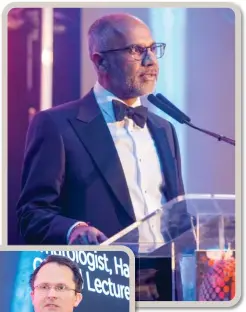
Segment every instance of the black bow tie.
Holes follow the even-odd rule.
[[[122,121],[127,115],[127,117],[132,119],[139,127],[143,128],[145,124],[147,119],[147,115],[148,109],[145,107],[141,105],[142,106],[132,107],[128,106],[125,104],[121,102],[116,100],[112,100],[115,117],[116,121]]]

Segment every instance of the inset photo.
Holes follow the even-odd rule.
[[[132,253],[118,250],[99,250],[95,248],[91,248],[86,250],[50,250],[36,251],[32,250],[26,251],[4,251],[0,252],[0,285],[2,296],[2,303],[1,311],[18,312],[49,312],[47,311],[72,312],[86,311],[95,312],[101,310],[111,312],[126,312],[135,310],[134,299],[134,267],[131,260]],[[129,282],[132,276],[133,281]]]

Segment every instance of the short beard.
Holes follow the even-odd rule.
[[[128,98],[132,98],[136,97],[143,96],[152,92],[155,87],[155,84],[151,90],[146,91],[146,86],[143,84],[138,83],[138,85],[134,80],[130,79],[126,81],[126,89],[124,93],[124,95],[128,97]]]

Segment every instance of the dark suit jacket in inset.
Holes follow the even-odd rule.
[[[121,163],[111,135],[92,90],[80,100],[64,104],[37,114],[33,119],[30,125],[27,136],[22,179],[22,189],[17,208],[18,222],[21,233],[27,244],[67,244],[66,238],[69,228],[78,220],[88,222],[110,237],[135,221],[133,208]],[[183,184],[181,176],[180,153],[176,134],[173,125],[153,113],[149,113],[147,125],[156,144],[162,168],[165,178],[165,184],[163,191],[168,201],[184,192]]]

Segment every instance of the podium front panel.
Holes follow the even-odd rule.
[[[150,214],[144,217],[109,239],[105,244],[112,245],[124,245],[129,247],[134,253],[137,259],[145,259],[149,258],[149,264],[154,258],[163,259],[170,259],[167,271],[165,276],[171,276],[172,300],[198,301],[205,300],[226,300],[233,297],[233,282],[232,277],[230,277],[230,285],[225,283],[228,277],[219,274],[221,269],[229,266],[233,268],[232,262],[235,261],[235,253],[231,256],[231,250],[235,250],[235,195],[189,194],[175,198]],[[147,270],[143,271],[138,281],[138,289],[154,289],[153,282],[158,274],[161,276],[160,272],[155,272],[156,268],[150,265],[148,274],[150,274],[151,278],[142,278],[147,276]],[[153,236],[147,237],[143,240],[139,234],[143,232],[149,226],[154,224],[153,220],[158,220],[159,228],[161,234],[157,239],[153,239]],[[221,286],[216,285],[211,282],[217,276],[221,282]],[[203,259],[207,258],[207,265],[201,263],[201,253],[203,253]],[[161,296],[155,293],[152,300],[160,300]],[[215,296],[215,292],[220,290],[220,295]],[[152,281],[152,286],[142,283],[146,283]],[[213,258],[217,252],[218,259]],[[201,281],[204,276],[204,283]],[[212,254],[212,261],[210,258]]]

